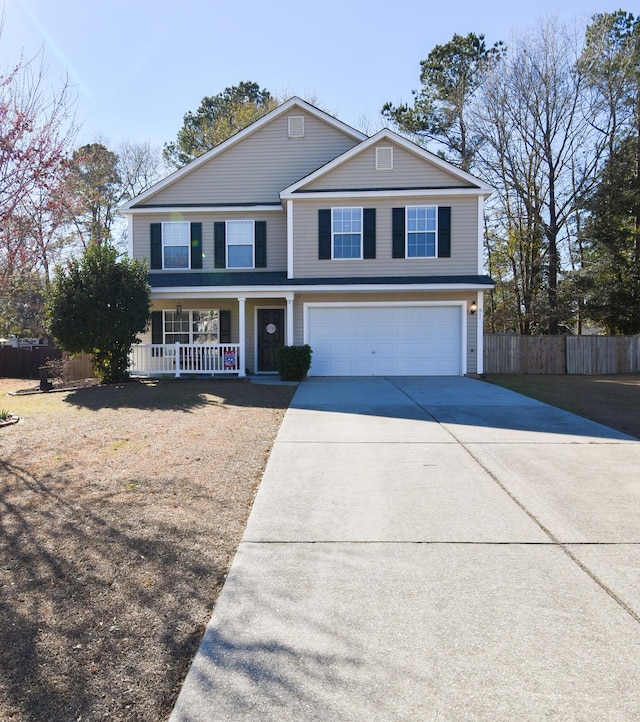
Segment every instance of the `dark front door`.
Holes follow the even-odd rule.
[[[258,331],[257,336],[257,372],[277,371],[277,356],[278,352],[284,345],[284,309],[258,309],[257,314]]]

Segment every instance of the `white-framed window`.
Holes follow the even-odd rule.
[[[414,258],[437,257],[437,206],[411,206],[406,208],[406,258]]]
[[[226,221],[226,236],[227,268],[254,268],[254,263],[255,223],[251,220]]]
[[[184,344],[198,344],[219,343],[220,332],[219,327],[219,309],[206,309],[200,310],[184,309],[180,311],[174,310],[165,310],[163,322],[163,338],[165,344],[172,344],[178,342]]]
[[[346,207],[346,208],[332,208],[332,259],[362,259],[362,251],[363,208]]]
[[[164,222],[162,225],[162,238],[163,268],[168,269],[190,269],[190,222]]]

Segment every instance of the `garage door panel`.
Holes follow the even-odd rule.
[[[461,312],[458,306],[364,306],[340,307],[322,306],[309,308],[307,338],[313,350],[311,374],[316,375],[459,375],[461,371]]]

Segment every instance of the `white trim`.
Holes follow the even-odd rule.
[[[166,213],[189,215],[196,213],[206,213],[210,214],[221,213],[225,213],[269,212],[284,212],[282,205],[232,205],[228,206],[196,206],[192,207],[176,206],[161,206],[150,208],[137,208],[131,209],[121,215],[130,216],[134,214],[168,214]]]
[[[294,262],[293,258],[294,252],[294,219],[293,214],[294,212],[292,200],[288,200],[287,203],[287,278],[291,279],[294,275]]]
[[[281,191],[281,198],[287,198],[291,194],[330,172],[336,168],[380,141],[384,139],[399,145],[413,154],[447,172],[462,181],[474,185],[473,191],[488,194],[494,193],[494,189],[479,179],[449,163],[430,152],[405,139],[388,129],[384,129],[370,137],[310,174]]]
[[[129,259],[133,259],[133,218],[130,214],[126,216],[127,224],[127,246]]]
[[[483,265],[484,267],[484,203],[483,199],[479,197],[478,200],[478,273],[482,274],[484,270]]]
[[[284,341],[284,345],[291,345],[287,343],[287,328],[288,324],[287,311],[287,306],[273,304],[267,305],[254,306],[254,361],[253,366],[255,375],[259,375],[266,374],[266,375],[278,373],[277,371],[258,371],[258,322],[257,318],[259,310],[283,310],[284,314],[283,323]]]
[[[320,191],[280,194],[281,200],[299,200],[338,199],[375,198],[420,197],[438,197],[447,198],[451,196],[473,196],[482,199],[491,194],[476,188],[422,188],[420,189],[380,190],[351,190],[329,191]]]
[[[367,136],[330,115],[316,108],[300,98],[294,96],[290,99],[234,135],[168,176],[134,198],[126,202],[119,208],[120,212],[132,210],[134,206],[146,200],[216,156],[238,143],[267,124],[272,122],[296,106],[329,124],[353,138],[360,141],[364,140]]]
[[[466,375],[468,371],[467,350],[467,316],[468,300],[462,300],[441,301],[412,301],[380,302],[376,301],[368,302],[303,302],[303,344],[309,344],[309,309],[324,307],[330,308],[347,307],[377,307],[381,308],[396,307],[445,307],[456,306],[460,308],[461,327],[460,350],[460,366],[459,371],[460,375]]]

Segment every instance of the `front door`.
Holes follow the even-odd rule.
[[[257,372],[264,372],[277,371],[277,356],[279,351],[284,345],[284,335],[285,331],[284,318],[284,309],[257,309]]]

